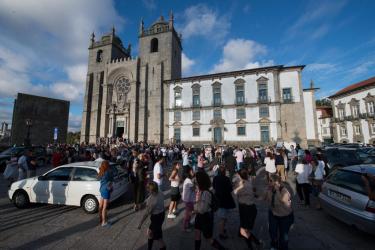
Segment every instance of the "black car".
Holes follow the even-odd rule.
[[[0,172],[4,172],[4,171],[6,167],[6,162],[10,160],[11,156],[15,156],[18,158],[23,155],[24,151],[28,149],[29,151],[30,149],[33,155],[36,159],[39,166],[43,166],[46,162],[47,156],[45,148],[41,146],[37,146],[27,147],[19,146],[21,147],[11,147],[0,153]]]
[[[328,167],[331,171],[335,169],[353,165],[366,164],[374,164],[375,162],[375,157],[365,153],[358,148],[335,147],[331,147],[333,148],[327,148],[324,150],[324,154],[327,162],[328,163]]]

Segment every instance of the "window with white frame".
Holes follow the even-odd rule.
[[[268,143],[270,140],[269,130],[269,126],[265,125],[261,125],[260,127],[261,137],[261,142],[264,143]]]
[[[241,105],[245,103],[244,90],[244,85],[242,84],[238,85],[236,85],[236,104]]]
[[[175,107],[180,107],[182,106],[181,93],[181,89],[176,89],[175,92],[174,98],[175,102],[173,103],[175,103]]]
[[[213,88],[213,105],[216,106],[220,106],[221,104],[221,86],[219,85],[215,85]]]
[[[345,115],[344,108],[340,108],[339,107],[338,112],[339,119],[344,119]]]
[[[200,128],[198,127],[199,128],[195,127],[192,129],[193,135],[195,137],[200,136]]]
[[[214,119],[218,119],[222,117],[221,110],[219,109],[214,109],[213,113],[213,117]]]
[[[267,102],[268,100],[268,90],[267,83],[259,83],[258,86],[258,98],[260,102]]]
[[[283,102],[286,102],[287,103],[292,101],[292,93],[291,88],[285,88],[283,89],[282,90],[283,98]]]
[[[352,115],[355,119],[356,118],[359,116],[359,106],[360,105],[356,104],[352,106]]]
[[[341,136],[346,136],[347,134],[346,128],[343,124],[341,127],[340,125]]]
[[[370,130],[371,134],[375,134],[375,123],[371,123],[370,125],[370,129],[371,131]]]
[[[371,101],[367,103],[368,114],[373,115],[374,113],[374,103],[375,102]]]
[[[193,106],[195,107],[200,106],[200,88],[198,87],[194,87],[193,90]]]
[[[180,143],[181,139],[181,128],[174,128],[174,138],[176,142],[176,143]]]
[[[240,136],[245,136],[246,134],[246,128],[243,124],[243,126],[238,126],[237,129],[237,135]]]
[[[175,111],[174,114],[174,121],[181,121],[181,112],[179,111]]]
[[[359,125],[354,125],[354,131],[356,135],[360,135],[361,134],[361,130]]]
[[[245,108],[238,108],[236,111],[236,115],[237,119],[245,119],[246,117],[246,113]]]
[[[194,110],[192,113],[192,120],[200,120],[200,111],[198,110]]]
[[[269,117],[269,107],[267,106],[260,106],[259,109],[259,116],[262,117]]]
[[[327,133],[327,128],[323,128],[322,134],[326,135]]]

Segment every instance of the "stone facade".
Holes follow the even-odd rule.
[[[94,143],[100,138],[122,137],[131,141],[146,141],[157,143],[181,142],[187,144],[219,143],[254,144],[274,143],[280,141],[299,143],[306,146],[310,142],[316,140],[316,123],[307,122],[306,114],[314,117],[314,90],[302,90],[301,72],[304,66],[283,67],[279,66],[181,78],[181,41],[173,26],[173,13],[167,22],[162,16],[146,30],[142,21],[139,30],[139,57],[131,58],[130,45],[125,48],[120,40],[115,34],[115,30],[96,41],[93,34],[89,50],[89,61],[82,121],[81,142]],[[193,97],[198,92],[202,97],[198,103],[194,103]],[[236,97],[236,90],[242,93],[242,97]],[[220,102],[216,103],[214,98],[220,95]],[[176,103],[175,98],[180,98],[180,103]],[[199,114],[200,118],[192,117]],[[258,96],[259,91],[264,94]]]
[[[26,120],[31,120],[30,133],[30,140],[31,144],[40,145],[57,142],[60,143],[66,143],[67,133],[68,128],[69,110],[70,103],[67,101],[19,93],[15,102],[13,112],[13,116],[11,130],[11,144],[15,144],[20,145],[24,143],[27,136],[27,131]],[[57,129],[57,141],[54,140],[54,136],[56,127]]]
[[[333,116],[332,121],[332,125],[334,141],[338,143],[356,143],[375,144],[375,77],[363,81],[350,85],[330,97],[332,105]]]
[[[81,142],[95,143],[100,138],[122,137],[131,141],[148,141],[156,143],[163,142],[168,136],[166,126],[168,122],[168,117],[164,117],[164,110],[168,103],[168,90],[164,84],[164,80],[176,79],[181,77],[181,53],[182,49],[180,38],[174,29],[173,22],[173,13],[167,22],[161,17],[146,30],[142,20],[139,32],[139,56],[131,59],[131,46],[124,47],[121,41],[115,34],[115,30],[96,41],[93,34],[89,50],[89,61],[82,121]]]
[[[169,115],[169,142],[181,142],[188,145],[200,145],[204,143],[218,144],[261,145],[275,144],[277,142],[283,142],[289,144],[298,143],[304,146],[317,143],[316,136],[316,123],[307,121],[314,119],[315,107],[314,88],[302,89],[301,74],[304,66],[274,66],[269,67],[182,78],[165,82],[169,85],[170,94],[169,99],[170,104],[167,111]]]

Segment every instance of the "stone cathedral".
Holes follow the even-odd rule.
[[[82,121],[81,142],[95,143],[104,138],[123,138],[132,141],[147,141],[154,143],[182,142],[186,145],[201,145],[207,143],[221,144],[272,145],[278,142],[289,143],[299,143],[303,146],[317,144],[317,122],[314,92],[316,87],[303,88],[301,77],[304,65],[289,66],[279,65],[194,76],[181,78],[181,39],[174,28],[173,14],[171,13],[167,22],[162,16],[147,29],[141,21],[139,32],[139,57],[131,58],[131,45],[124,46],[114,29],[97,41],[93,33],[89,50],[89,59]]]
[[[100,40],[96,40],[94,34],[92,34],[89,50],[88,70],[85,91],[81,133],[81,142],[95,143],[100,138],[122,137],[131,141],[148,141],[156,143],[168,142],[168,119],[163,112],[168,105],[169,88],[164,84],[165,80],[181,78],[181,40],[174,28],[174,20],[172,12],[168,21],[161,17],[148,28],[145,28],[142,20],[139,30],[139,57],[131,58],[131,45],[125,46],[116,34],[114,27],[109,34],[102,36]]]

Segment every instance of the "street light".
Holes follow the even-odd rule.
[[[24,144],[26,145],[24,146],[31,146],[30,135],[30,129],[32,125],[32,121],[31,119],[27,119],[25,120],[27,129],[27,133]]]

